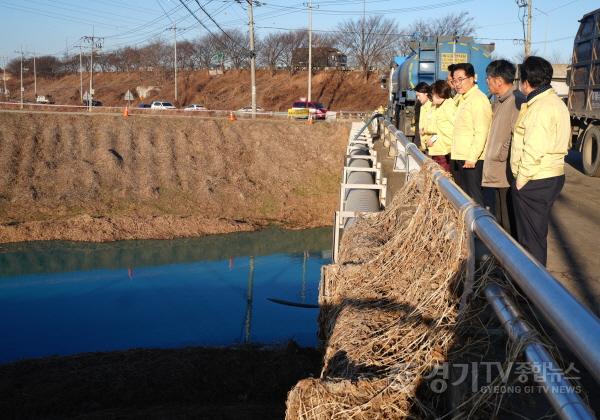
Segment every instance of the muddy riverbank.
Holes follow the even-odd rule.
[[[67,357],[51,357],[0,365],[0,410],[5,419],[47,419],[62,418],[95,419],[117,418],[122,419],[176,419],[199,418],[224,419],[280,419],[284,417],[286,393],[298,379],[309,376],[318,376],[321,365],[321,353],[315,349],[301,348],[291,342],[286,346],[275,348],[245,347],[231,348],[189,348],[169,350],[143,349],[105,353],[90,353]]]
[[[341,123],[307,125],[301,122],[264,120],[231,122],[223,119],[206,119],[167,117],[138,117],[67,115],[58,114],[0,113],[0,242],[47,240],[107,241],[125,239],[164,239],[253,230],[271,224],[296,229],[329,225],[336,204],[343,152],[350,125]]]

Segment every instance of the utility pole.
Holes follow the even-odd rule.
[[[23,81],[23,57],[24,53],[22,48],[22,46],[20,51],[15,51],[15,53],[19,53],[21,57],[20,60],[20,109],[23,109],[23,96],[24,92]]]
[[[528,13],[527,22],[527,39],[525,45],[525,54],[528,58],[531,53],[531,35],[532,13],[532,4],[533,0],[527,0]]]
[[[524,47],[524,54],[526,59],[531,53],[531,34],[532,16],[532,12],[533,6],[532,4],[533,0],[516,0],[517,6],[521,9],[527,8],[527,10],[522,16],[519,12],[519,19],[523,25]],[[525,23],[525,14],[527,14],[527,23]],[[528,27],[525,30],[525,24]]]
[[[172,30],[174,34],[174,99],[176,103],[178,100],[178,91],[177,70],[177,41],[176,34],[177,28],[175,23],[173,23],[173,25],[167,30]]]
[[[308,9],[309,13],[308,26],[309,26],[308,31],[308,90],[307,101],[311,102],[312,94],[312,0],[308,0]]]
[[[104,38],[95,36],[92,30],[92,36],[86,36],[82,37],[82,41],[90,44],[90,81],[88,95],[88,112],[92,112],[93,94],[94,96],[93,85],[93,56],[95,48],[101,49],[103,44]]]
[[[366,50],[365,45],[365,37],[366,15],[366,2],[367,1],[363,0],[363,13],[361,25],[361,44],[360,46],[362,59],[365,61],[365,54]],[[367,67],[367,73],[369,69]]]
[[[250,47],[250,53],[251,75],[251,98],[252,114],[252,118],[256,118],[256,85],[255,62],[255,48],[254,31],[253,8],[253,0],[247,0],[248,2],[249,29]]]
[[[7,58],[5,57],[3,57],[4,64],[3,65],[3,93],[6,101],[7,95],[6,80],[6,72]]]
[[[23,81],[23,52],[21,48],[21,52],[20,71],[20,109],[23,109],[23,96],[24,92]]]
[[[36,57],[35,53],[33,53],[33,57],[34,75],[34,98],[37,99],[37,82],[36,63]]]
[[[83,73],[82,54],[82,45],[77,45],[76,48],[79,47],[80,51],[79,56],[79,65],[80,83],[80,99],[83,104]]]

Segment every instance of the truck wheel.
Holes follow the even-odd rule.
[[[584,136],[582,150],[582,156],[584,172],[588,175],[594,177],[600,177],[600,126],[592,125],[588,127]]]

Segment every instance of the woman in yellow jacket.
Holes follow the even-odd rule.
[[[450,155],[454,126],[454,120],[457,107],[451,95],[451,86],[444,80],[438,80],[431,86],[432,96],[432,111],[431,116],[424,128],[423,138],[427,138],[428,155],[446,171],[450,173]]]
[[[415,144],[423,151],[425,151],[427,147],[428,136],[424,135],[423,127],[427,126],[430,123],[432,116],[431,89],[429,85],[424,82],[420,82],[414,88],[419,109],[415,116]]]

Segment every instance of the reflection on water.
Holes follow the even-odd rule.
[[[264,231],[168,241],[125,241],[99,244],[93,243],[46,242],[2,245],[0,251],[0,362],[55,354],[59,355],[140,347],[176,347],[190,345],[218,346],[239,343],[282,343],[292,338],[302,345],[316,345],[316,310],[284,306],[266,300],[272,298],[301,303],[316,303],[320,266],[329,263],[330,229],[291,231],[269,229]]]

